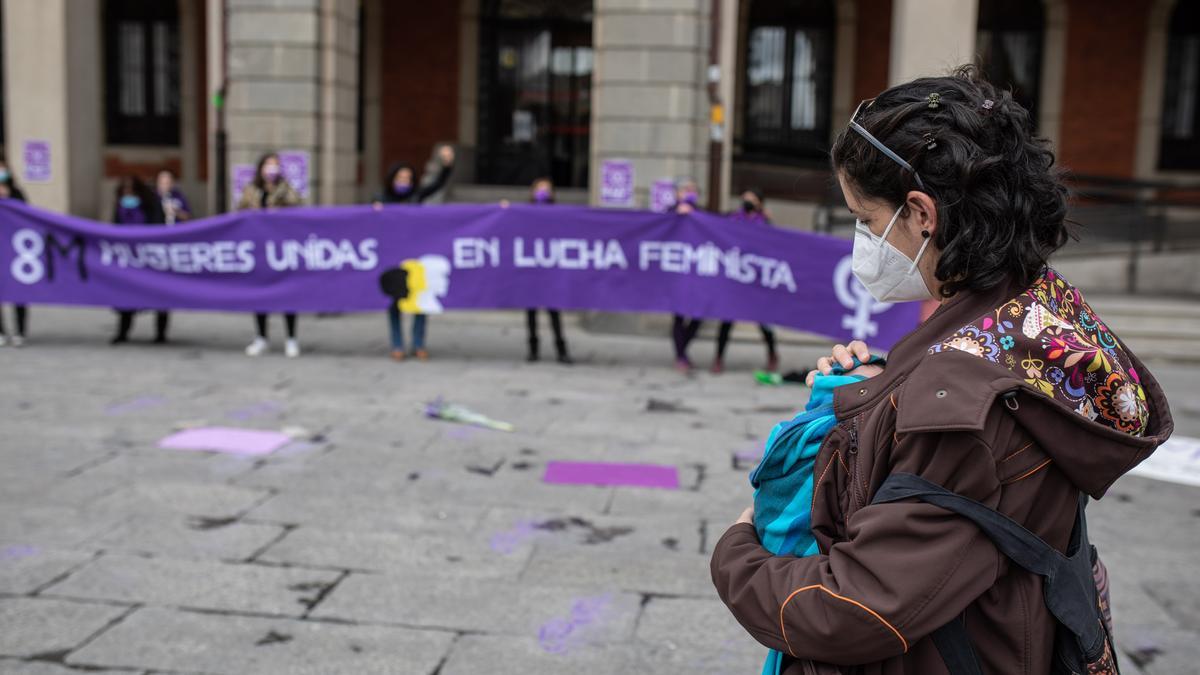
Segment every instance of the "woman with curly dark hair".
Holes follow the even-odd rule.
[[[893,347],[884,368],[861,369],[872,355],[861,341],[837,346],[817,363],[819,373],[863,374],[867,379],[832,390],[835,421],[811,465],[809,515],[794,527],[816,540],[815,555],[772,555],[749,508],[713,550],[712,575],[718,593],[741,624],[773,653],[775,673],[832,673],[847,665],[864,674],[1050,673],[1063,647],[1054,643],[1062,612],[1051,610],[1043,593],[1046,576],[1026,571],[1031,563],[992,531],[999,527],[1023,543],[1035,534],[1053,564],[1082,534],[1082,494],[1097,498],[1166,439],[1174,428],[1165,396],[1154,377],[1093,311],[1080,292],[1046,263],[1067,240],[1066,191],[1045,140],[1034,136],[1028,112],[966,67],[947,77],[924,78],[896,86],[861,104],[832,148],[832,164],[850,210],[858,221],[853,253],[853,273],[880,302],[940,300],[938,311]],[[1074,642],[1090,661],[1111,661],[1109,634],[1097,616],[1076,618],[1090,638]],[[1087,579],[1075,588],[1085,614],[1098,606],[1092,565],[1082,552]]]

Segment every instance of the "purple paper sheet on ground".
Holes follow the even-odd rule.
[[[291,436],[275,431],[219,427],[202,427],[178,432],[159,441],[159,447],[166,449],[204,451],[213,451],[245,456],[256,456],[269,454],[292,441]]]
[[[560,461],[551,461],[547,465],[543,479],[545,483],[644,487],[666,489],[678,489],[679,484],[678,470],[672,466],[646,464]]]

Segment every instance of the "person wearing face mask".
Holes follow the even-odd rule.
[[[117,225],[130,226],[160,226],[164,224],[164,218],[159,197],[138,176],[128,175],[119,180],[114,193],[114,208],[112,222]],[[137,310],[125,309],[117,309],[118,321],[116,333],[110,342],[114,345],[127,344]],[[169,321],[169,311],[156,311],[155,336],[154,343],[159,344],[166,344]]]
[[[301,205],[304,201],[284,176],[279,158],[275,153],[267,153],[260,158],[254,180],[244,188],[238,206],[238,210],[267,210]],[[253,357],[262,356],[268,349],[268,313],[255,313],[256,338],[244,349],[247,355]],[[300,347],[297,338],[297,315],[291,311],[283,314],[287,336],[285,344],[285,357],[294,358],[300,356]]]
[[[743,192],[741,207],[729,215],[731,219],[740,224],[770,226],[770,221],[761,191],[752,188]],[[726,320],[720,324],[717,335],[715,356],[710,369],[713,374],[721,374],[724,369],[724,357],[734,322]],[[759,323],[759,326],[767,352],[766,372],[773,373],[778,369],[779,360],[775,333],[769,325]]]
[[[818,372],[867,377],[830,391],[833,425],[814,456],[810,519],[799,525],[816,539],[812,556],[775,556],[759,538],[749,508],[715,545],[710,569],[717,593],[741,625],[772,652],[769,672],[790,675],[826,671],[829,663],[866,675],[1067,672],[1051,664],[1066,656],[1072,672],[1115,673],[1100,559],[1087,544],[1084,506],[1161,445],[1174,430],[1168,402],[1156,379],[1086,301],[1082,292],[1047,264],[1068,239],[1067,192],[1046,140],[1035,136],[1030,115],[1007,91],[983,81],[974,68],[964,67],[945,77],[922,78],[892,87],[860,105],[831,147],[832,165],[851,213],[858,219],[852,254],[852,272],[878,302],[937,300],[939,309],[892,347],[882,368],[863,369],[874,355],[861,340],[838,346],[817,362]]]
[[[169,169],[163,169],[156,175],[156,195],[160,202],[165,224],[169,226],[181,222],[185,222],[191,218],[190,207],[186,198],[177,186],[174,172]]]
[[[547,309],[553,332],[558,363],[569,365],[574,362],[569,355],[562,328],[560,311],[553,309]],[[530,192],[530,202],[537,205],[552,205],[554,201],[554,187],[551,179],[547,177],[541,177],[533,181]],[[536,308],[531,308],[526,311],[528,342],[527,362],[537,362],[540,358]]]
[[[419,205],[438,194],[445,188],[453,169],[455,158],[453,147],[447,144],[438,146],[426,168],[426,173],[418,183],[411,165],[401,162],[393,164],[385,174],[381,192],[374,198],[373,205],[376,210],[382,209],[385,204],[406,204]],[[397,362],[407,359],[403,334],[403,322],[400,309],[396,302],[390,302],[388,308],[388,319],[391,348],[390,357]],[[412,323],[412,339],[413,355],[423,362],[429,358],[425,345],[428,316],[422,313],[414,313]]]
[[[426,172],[418,183],[413,167],[409,164],[402,162],[394,163],[386,172],[381,192],[374,198],[373,204],[377,209],[386,204],[420,204],[432,198],[444,189],[453,171],[455,156],[453,147],[449,145],[440,145],[426,167]]]
[[[703,323],[702,319],[685,317],[679,314],[674,314],[672,322],[672,336],[675,358],[676,370],[685,375],[691,372],[693,365],[687,355],[688,346],[698,333]],[[676,185],[676,201],[671,210],[678,214],[687,214],[699,209],[699,193],[697,184],[693,178],[681,178]]]
[[[10,335],[5,331],[2,306],[0,306],[0,347],[11,345],[15,347],[24,347],[28,318],[28,310],[26,305],[18,304],[13,306],[15,332]],[[6,160],[0,155],[0,199],[10,199],[22,202],[26,201],[24,193],[17,185]]]

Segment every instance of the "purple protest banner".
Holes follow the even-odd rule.
[[[675,203],[676,199],[676,186],[674,180],[669,178],[655,180],[651,187],[650,202],[650,207],[651,211],[661,213],[670,210]]]
[[[634,200],[634,168],[631,161],[620,159],[604,160],[601,166],[601,179],[599,201],[602,206],[611,207],[632,207]]]
[[[702,211],[684,215],[568,206],[476,205],[299,208],[231,213],[166,228],[120,227],[42,210],[10,200],[0,200],[0,302],[196,310],[329,312],[382,311],[391,301],[381,288],[381,276],[400,277],[403,292],[391,295],[412,311],[549,307],[565,310],[663,312],[725,320],[744,320],[791,327],[842,340],[861,338],[884,350],[917,325],[919,306],[913,302],[894,306],[874,301],[851,273],[851,241],[751,224]]]
[[[240,200],[244,189],[253,182],[257,167],[253,164],[235,164],[231,167],[230,176],[231,185],[230,196],[230,208],[235,210]]]
[[[282,174],[301,198],[307,199],[309,195],[310,165],[310,154],[306,151],[292,150],[278,152]]]
[[[46,140],[26,140],[23,145],[24,177],[25,182],[48,182],[52,179],[51,148],[50,142]]]

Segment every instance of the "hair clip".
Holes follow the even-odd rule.
[[[936,109],[940,106],[941,98],[940,93],[935,92],[929,94],[927,98],[928,104],[928,108],[932,109]]]
[[[934,150],[937,146],[937,140],[932,132],[925,132],[922,136],[922,140],[927,150]]]
[[[985,110],[989,111],[993,109],[994,105],[994,101],[990,99],[985,99],[983,102],[981,107]]]

